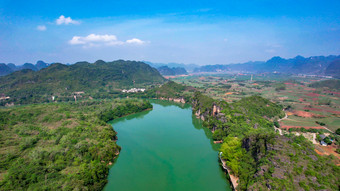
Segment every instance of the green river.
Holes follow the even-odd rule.
[[[111,168],[108,178],[108,183],[104,190],[109,191],[113,190],[118,191],[158,191],[167,190],[171,191],[178,190],[205,190],[210,191],[231,190],[225,175],[218,163],[218,145],[213,144],[210,131],[202,126],[202,122],[193,116],[190,106],[186,105],[184,106],[164,101],[152,101],[153,107],[152,111],[146,111],[125,117],[112,121],[113,126],[118,135],[118,143],[122,148],[120,154],[115,163]]]

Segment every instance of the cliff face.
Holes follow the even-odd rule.
[[[195,114],[197,118],[201,118],[204,121],[209,117],[214,115],[217,111],[217,107],[213,99],[200,93],[201,92],[195,92],[195,93],[192,99],[192,105],[193,111]],[[220,109],[219,110],[220,112]]]
[[[186,103],[185,99],[183,97],[177,98],[171,98],[161,97],[158,99],[163,100],[173,101],[179,103]]]

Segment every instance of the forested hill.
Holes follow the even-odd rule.
[[[106,62],[99,60],[94,63],[81,62],[71,65],[65,65],[57,63],[38,71],[28,70],[23,70],[15,72],[9,75],[0,77],[0,96],[5,97],[9,96],[11,98],[6,100],[7,102],[22,103],[27,103],[47,101],[49,99],[53,96],[66,97],[78,92],[92,96],[109,96],[110,93],[117,93],[121,88],[143,87],[160,83],[163,83],[165,80],[156,69],[142,62],[128,61],[119,60],[111,62]]]
[[[189,73],[184,69],[186,68],[178,67],[173,67],[171,68],[167,66],[162,66],[156,69],[163,75],[169,76],[180,75],[184,75]]]

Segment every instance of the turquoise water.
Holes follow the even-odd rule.
[[[111,123],[118,134],[118,139],[117,143],[122,147],[120,154],[115,163],[111,168],[108,179],[108,183],[104,190],[127,191],[143,190],[147,191],[180,190],[207,190],[211,191],[226,190],[231,190],[225,175],[218,164],[218,152],[216,147],[208,137],[212,135],[210,131],[202,127],[201,122],[193,116],[190,106],[184,106],[176,105],[163,101],[153,101],[153,109],[150,111],[146,111],[115,120]]]

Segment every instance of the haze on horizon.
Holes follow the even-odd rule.
[[[0,0],[0,63],[12,63],[19,65],[29,62],[34,63],[38,60],[49,62],[73,63],[79,61],[86,61],[93,62],[99,59],[110,61],[119,59],[134,60],[144,60],[159,63],[175,62],[188,64],[193,63],[201,65],[212,64],[224,64],[263,60],[267,60],[274,56],[289,58],[301,55],[305,57],[323,55],[340,54],[340,13],[338,9],[340,5],[340,0],[326,0],[322,1],[312,0],[294,1],[290,0],[226,1],[201,1],[189,2],[177,1],[161,2],[148,0],[144,1],[102,1],[98,3],[87,0],[70,2],[62,0],[55,2],[34,0],[30,1],[20,1]]]

